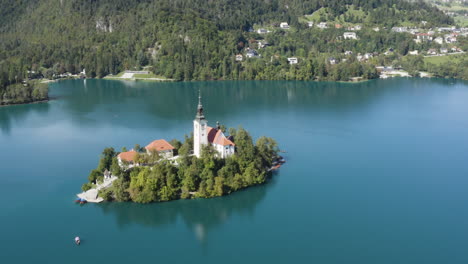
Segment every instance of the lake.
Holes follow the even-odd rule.
[[[242,81],[161,83],[96,80],[71,80],[51,84],[50,95],[55,99],[46,103],[0,107],[0,224],[0,260],[4,263],[131,263],[138,261],[150,263],[390,263],[468,263],[468,82],[436,79],[401,78],[352,84],[344,83],[270,81]],[[181,139],[191,132],[200,90],[208,124],[215,125],[217,120],[228,127],[244,126],[256,139],[263,135],[276,138],[287,162],[266,185],[250,188],[222,198],[177,201],[151,204],[111,203],[78,205],[73,202],[91,170],[97,166],[100,153],[105,147],[131,148],[137,143],[143,146],[156,139]],[[78,247],[72,242],[75,236],[82,237],[82,245]]]

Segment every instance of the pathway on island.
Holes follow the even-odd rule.
[[[97,184],[96,187],[89,190],[85,192],[78,194],[77,195],[79,198],[84,199],[88,202],[95,203],[99,203],[103,201],[104,200],[102,197],[98,197],[98,191],[102,189],[109,188],[112,184],[112,182],[119,178],[115,176],[111,176],[110,178],[104,179],[102,183],[101,184]]]

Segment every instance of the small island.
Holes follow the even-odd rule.
[[[193,122],[193,132],[191,136],[185,136],[184,143],[175,139],[169,142],[163,139],[155,140],[143,148],[137,144],[132,150],[128,151],[124,148],[119,154],[112,148],[104,149],[97,169],[92,170],[88,178],[88,182],[82,185],[83,193],[78,194],[78,202],[125,201],[131,201],[139,203],[161,202],[180,199],[203,198],[222,196],[252,186],[265,183],[275,169],[279,168],[284,159],[279,154],[279,149],[277,143],[274,139],[262,136],[254,143],[250,134],[241,127],[237,129],[230,128],[226,137],[226,128],[217,122],[217,127],[209,127],[204,115],[200,95],[196,116]]]

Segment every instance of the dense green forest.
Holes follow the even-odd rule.
[[[349,60],[345,65],[329,65],[328,58],[349,49],[355,53],[381,52],[393,47],[404,56],[413,44],[410,34],[392,33],[389,29],[403,22],[417,24],[424,19],[429,25],[444,25],[453,24],[453,20],[435,8],[421,1],[411,3],[404,0],[203,0],[140,0],[136,1],[118,0],[44,0],[40,1],[0,0],[2,7],[0,11],[0,94],[4,93],[6,86],[28,79],[30,72],[39,73],[43,76],[56,76],[65,72],[77,73],[85,69],[88,77],[102,77],[108,74],[115,74],[126,69],[138,69],[144,66],[151,66],[154,73],[178,80],[267,79],[318,80],[348,80],[351,76],[376,77],[374,66]],[[370,29],[362,32],[359,41],[345,41],[338,39],[346,29],[331,29],[323,31],[308,28],[302,18],[322,8],[328,9],[327,19],[332,20],[343,15],[348,23],[362,23]],[[249,59],[239,62],[235,60],[235,53],[245,53],[247,47],[257,48],[256,41],[264,39],[271,45],[262,50],[260,58]],[[259,26],[276,27],[281,22],[289,22],[291,30],[275,30],[269,35],[260,35],[248,29]],[[298,65],[289,65],[286,59],[289,55],[299,57]],[[350,7],[364,14],[366,19],[348,13]],[[388,28],[379,32],[370,30],[375,25]]]
[[[48,100],[48,85],[37,81],[33,81],[25,83],[15,83],[5,87],[0,95],[0,105],[19,104],[29,103]]]
[[[93,170],[88,177],[89,182],[84,184],[82,188],[85,191],[91,188],[96,181],[102,181],[104,171],[109,170],[118,177],[111,187],[100,191],[99,195],[107,200],[128,201],[143,203],[167,201],[178,199],[203,198],[222,196],[247,187],[264,183],[271,174],[270,167],[278,155],[278,147],[276,141],[267,137],[261,137],[254,143],[249,133],[244,128],[234,129],[229,130],[236,144],[236,154],[226,159],[216,158],[215,151],[211,146],[205,146],[202,152],[202,156],[198,158],[190,154],[193,150],[193,137],[185,137],[184,144],[175,140],[171,141],[179,155],[177,167],[167,160],[161,159],[152,162],[151,166],[134,167],[128,170],[124,170],[119,166],[116,156],[117,154],[113,148],[106,148],[103,152],[97,169]]]

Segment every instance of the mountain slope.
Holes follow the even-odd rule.
[[[67,71],[75,73],[85,68],[90,77],[100,76],[150,64],[156,73],[180,80],[227,79],[259,79],[275,77],[282,79],[302,79],[319,78],[318,71],[310,69],[299,77],[284,65],[285,56],[301,56],[304,63],[309,59],[315,68],[323,67],[312,61],[316,58],[309,55],[315,52],[324,53],[342,52],[344,48],[360,52],[371,52],[399,46],[403,52],[412,45],[408,39],[388,32],[371,35],[376,42],[371,47],[368,43],[352,44],[336,42],[336,38],[342,32],[331,30],[325,33],[309,31],[301,20],[304,16],[325,7],[331,17],[337,17],[346,13],[351,5],[373,19],[361,23],[391,27],[399,24],[401,20],[418,22],[424,19],[431,24],[444,25],[454,23],[451,19],[436,9],[422,2],[410,3],[403,0],[189,0],[46,0],[26,1],[0,0],[0,4],[5,8],[0,11],[0,88],[26,77],[26,70],[43,71],[47,69],[57,74]],[[234,54],[245,51],[245,47],[255,45],[251,40],[259,37],[246,31],[254,25],[274,25],[285,20],[295,29],[288,32],[276,32],[267,38],[275,47],[269,47],[271,55],[280,56],[281,60],[268,66],[266,57],[249,64],[239,64],[234,59]],[[260,72],[268,68],[270,72]]]

